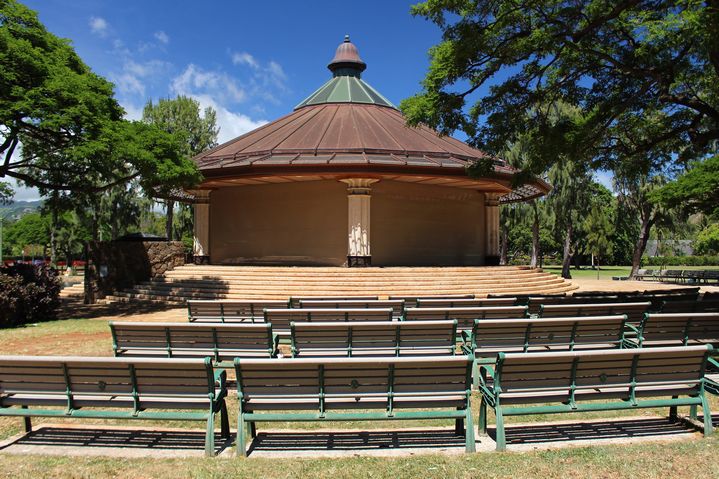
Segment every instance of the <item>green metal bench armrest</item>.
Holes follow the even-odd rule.
[[[471,331],[466,330],[462,330],[461,333],[461,338],[463,342],[463,344],[469,347],[471,347],[472,341],[471,343],[472,338],[472,334]]]
[[[274,358],[275,357],[279,354],[279,350],[280,338],[279,334],[275,333],[272,333],[273,349],[271,356]]]
[[[707,370],[715,371],[719,371],[719,362],[718,360],[711,357],[710,356],[707,360]]]
[[[225,369],[218,369],[214,371],[214,379],[218,386],[221,390],[221,394],[226,395],[226,391],[227,375]]]

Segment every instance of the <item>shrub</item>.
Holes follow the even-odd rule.
[[[41,321],[55,319],[60,302],[59,298],[60,284],[56,271],[44,265],[16,264],[12,266],[0,267],[0,328],[8,327]]]
[[[642,257],[642,265],[646,267],[653,266],[719,266],[719,256],[670,256],[660,257]]]
[[[719,223],[715,223],[702,230],[698,235],[694,245],[697,253],[705,255],[711,254],[715,255],[719,254]]]

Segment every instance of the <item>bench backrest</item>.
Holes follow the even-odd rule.
[[[382,308],[372,309],[366,308],[344,309],[292,308],[290,309],[265,309],[265,322],[273,324],[273,332],[277,334],[286,335],[290,335],[290,324],[293,322],[322,322],[351,321],[393,321],[393,310],[390,308]]]
[[[543,353],[539,362],[536,354],[518,353],[499,353],[495,369],[495,390],[501,388],[502,394],[507,396],[504,403],[571,402],[578,398],[586,400],[614,398],[629,399],[634,397],[693,394],[701,389],[707,358],[712,347],[704,346],[693,347],[666,348],[615,349],[574,352]]]
[[[705,292],[702,297],[702,301],[719,301],[719,291],[715,292]]]
[[[504,307],[488,307],[454,308],[406,308],[404,320],[410,321],[423,320],[457,320],[459,330],[471,330],[474,325],[475,319],[498,319],[521,318],[527,316],[527,306],[506,306]]]
[[[188,300],[188,317],[190,322],[210,322],[214,323],[235,322],[259,322],[263,321],[264,315],[263,310],[269,308],[288,308],[288,301],[282,301],[266,300],[228,301],[224,300],[218,301],[206,301]]]
[[[442,308],[455,307],[479,307],[502,306],[514,306],[517,299],[516,297],[508,297],[504,298],[486,298],[464,299],[419,299],[416,306],[421,308],[426,307]]]
[[[456,321],[420,321],[416,322],[347,322],[291,323],[291,345],[293,357],[363,356],[454,355],[456,348],[456,335],[457,325]]]
[[[590,316],[626,315],[629,323],[638,324],[651,306],[651,302],[635,302],[633,303],[598,303],[576,304],[565,304],[543,305],[540,308],[539,317],[557,317]]]
[[[482,357],[494,357],[500,352],[542,352],[563,350],[619,348],[623,347],[626,315],[612,316],[534,319],[476,320],[472,332],[472,348],[476,355]]]
[[[389,296],[389,300],[401,300],[405,301],[405,308],[413,307],[417,307],[417,303],[419,300],[440,299],[474,299],[476,295],[472,294],[457,294],[453,295],[439,295],[417,296]]]
[[[664,301],[661,310],[662,313],[682,313],[715,312],[719,312],[719,299],[715,300],[689,301]]]
[[[557,298],[565,297],[568,295],[566,293],[546,294],[541,294],[537,293],[533,294],[509,294],[489,293],[487,296],[488,299],[497,298],[516,297],[516,304],[521,305],[528,305],[530,297],[540,298],[538,297]]]
[[[249,409],[253,411],[299,409],[325,411],[335,409],[373,409],[388,410],[405,407],[440,407],[463,408],[467,407],[471,389],[471,373],[473,360],[466,356],[429,357],[339,358],[294,358],[281,360],[235,359],[235,365],[239,396],[243,410]]]
[[[135,410],[156,408],[171,409],[207,409],[215,394],[215,381],[211,359],[168,359],[37,356],[0,356],[0,404],[29,406],[42,405],[64,406],[69,409],[84,407],[109,407],[130,408]]]
[[[404,300],[328,300],[316,301],[302,300],[298,303],[300,308],[319,309],[350,309],[369,308],[373,309],[382,308],[392,308],[394,317],[398,318],[402,316],[404,309]]]
[[[640,331],[644,345],[650,345],[654,342],[663,343],[676,343],[676,345],[687,345],[697,343],[719,345],[719,312],[712,313],[670,313],[646,314],[640,326]]]
[[[354,301],[364,301],[377,300],[380,298],[377,296],[368,295],[364,296],[296,296],[290,297],[289,302],[290,303],[288,307],[295,308],[300,308],[300,301],[339,301],[343,300]]]
[[[599,296],[585,297],[577,296],[555,297],[529,297],[527,303],[530,314],[539,314],[542,305],[560,305],[583,304],[598,304],[607,303],[630,302],[621,296],[613,295],[609,296]]]
[[[274,345],[271,325],[266,323],[246,324],[151,323],[129,322],[109,322],[113,339],[113,350],[116,356],[137,356],[186,358],[191,357],[211,357],[216,361],[230,361],[235,357],[272,357]]]

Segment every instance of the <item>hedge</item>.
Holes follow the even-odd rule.
[[[719,256],[668,256],[664,257],[642,257],[642,266],[719,266]]]
[[[60,280],[55,270],[45,265],[21,264],[17,263],[11,266],[0,267],[0,328],[4,328],[42,321],[55,319],[60,305],[59,295],[61,287]]]

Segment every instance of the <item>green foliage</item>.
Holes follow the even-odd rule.
[[[586,236],[584,244],[584,251],[599,258],[611,258],[613,253],[613,244],[611,237],[614,233],[614,226],[612,220],[611,210],[604,205],[595,203],[585,220],[582,226]]]
[[[708,214],[719,214],[719,154],[692,164],[688,170],[675,181],[668,184],[654,193],[653,199],[669,208],[679,208],[688,212],[702,212]]]
[[[38,213],[32,213],[23,216],[21,219],[4,227],[3,236],[3,255],[10,255],[21,256],[28,246],[33,245],[39,245],[42,247],[48,245],[50,241],[50,224],[48,218]],[[30,254],[27,250],[24,254]]]
[[[694,245],[696,253],[703,255],[719,255],[719,223],[715,223],[702,230],[698,235]]]
[[[654,256],[652,257],[642,257],[642,267],[659,266],[719,266],[719,256]]]
[[[60,281],[55,271],[45,266],[38,266],[27,264],[16,264],[9,267],[0,267],[0,328],[10,327],[30,323],[55,319],[57,310],[60,304],[59,296],[60,288]]]
[[[425,123],[445,133],[463,129],[472,142],[496,154],[530,126],[517,112],[530,111],[561,98],[584,109],[585,117],[564,135],[564,148],[577,152],[597,149],[580,159],[610,167],[623,158],[636,155],[634,164],[639,168],[652,163],[654,169],[662,164],[699,156],[711,150],[713,141],[719,138],[719,16],[711,1],[661,2],[646,0],[627,2],[549,0],[540,3],[521,0],[428,0],[413,7],[412,12],[437,24],[444,34],[441,42],[430,50],[431,63],[423,83],[423,92],[400,103],[410,124]],[[486,118],[487,128],[478,127]]]

